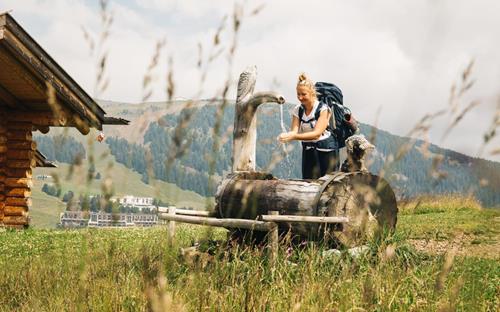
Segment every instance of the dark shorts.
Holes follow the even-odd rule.
[[[303,148],[302,157],[302,175],[303,179],[316,179],[334,171],[338,171],[339,167],[339,155],[338,150],[334,150],[329,152],[318,151],[314,148],[308,149]]]

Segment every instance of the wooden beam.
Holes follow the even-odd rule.
[[[19,160],[12,160],[8,159],[6,163],[6,166],[9,168],[21,169],[32,168],[36,167],[36,160],[34,157],[33,159]]]
[[[76,127],[78,131],[84,135],[87,135],[90,131],[90,127],[88,123],[82,119],[77,115],[74,115],[73,118],[75,127]]]
[[[10,54],[0,53],[0,59],[7,63],[15,65],[11,67],[14,71],[16,76],[20,78],[27,84],[35,90],[37,91],[40,96],[46,95],[45,89],[43,83],[32,75],[27,74],[31,72],[21,64]],[[19,105],[21,104],[18,102]]]
[[[175,208],[176,214],[178,215],[182,215],[201,216],[209,216],[209,211],[203,210],[195,210],[183,209]],[[168,207],[158,207],[160,212],[168,212],[170,208]]]
[[[20,121],[13,119],[8,118],[11,120],[6,123],[7,128],[10,130],[29,131],[31,131],[32,127],[32,122],[26,121]]]
[[[298,223],[345,223],[349,222],[349,219],[345,217],[330,217],[308,216],[286,215],[263,215],[259,218],[263,221],[277,222]]]
[[[28,225],[29,221],[29,217],[27,215],[23,216],[9,216],[5,215],[3,218],[3,222],[6,227],[13,226],[24,226]]]
[[[57,115],[51,111],[38,111],[40,112],[32,111],[7,111],[7,115],[13,119],[18,121],[29,122],[36,126],[67,126],[69,113],[65,111],[60,111]]]
[[[5,201],[6,205],[8,206],[27,207],[27,208],[31,207],[32,203],[32,202],[31,198],[21,197],[7,197]]]
[[[241,228],[250,230],[261,231],[268,231],[273,228],[273,223],[267,222],[250,220],[242,219],[232,219],[226,218],[222,219],[205,217],[190,216],[174,215],[170,215],[166,213],[161,213],[157,216],[161,219],[169,221],[174,221],[195,224],[213,226],[223,227],[228,228]]]
[[[14,197],[30,197],[31,195],[31,190],[28,188],[11,188],[4,192],[5,194],[5,196]]]
[[[28,212],[27,207],[11,206],[6,204],[6,205],[4,208],[4,216],[27,216],[28,214]]]
[[[29,149],[25,150],[13,149],[15,150],[10,149],[4,154],[6,154],[8,159],[11,160],[32,160],[35,155],[35,151]]]
[[[26,67],[31,67],[41,80],[50,83],[56,91],[58,96],[62,98],[73,111],[77,114],[88,120],[88,122],[99,125],[104,115],[104,111],[97,105],[93,105],[94,101],[82,90],[79,87],[69,76],[65,76],[61,69],[48,62],[49,57],[44,59],[36,56],[11,32],[5,32],[5,41],[10,49],[19,56]]]
[[[5,179],[5,186],[12,188],[30,188],[33,186],[33,182],[32,179],[26,178],[10,178],[10,177]]]
[[[32,134],[31,130],[27,131],[19,130],[8,130],[7,133],[7,137],[9,141],[15,140],[24,141],[32,141]],[[10,142],[8,142],[9,147],[10,146]]]
[[[13,108],[19,108],[18,103],[19,105],[19,100],[6,89],[1,85],[0,86],[0,100],[2,101],[10,107]]]
[[[22,149],[31,150],[35,151],[37,146],[37,145],[35,141],[12,141],[8,143],[9,150],[10,149]]]
[[[5,174],[10,177],[21,177],[32,178],[32,173],[33,173],[31,168],[20,168],[22,169],[16,168],[5,168]]]

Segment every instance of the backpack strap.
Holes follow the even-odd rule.
[[[301,122],[308,123],[309,123],[313,121],[318,121],[321,113],[321,107],[322,109],[323,105],[327,105],[328,107],[328,104],[321,102],[319,102],[314,114],[314,119],[312,119],[306,122],[302,118],[305,112],[305,110],[303,106],[301,105],[299,108],[298,114],[299,120],[299,126]],[[330,119],[327,129],[330,130],[328,127],[331,127],[331,121]],[[332,111],[332,116],[334,116],[333,113],[333,109],[331,109]],[[333,117],[333,122],[335,125],[335,121]],[[330,128],[333,129],[335,128]]]

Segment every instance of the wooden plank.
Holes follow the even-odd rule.
[[[10,142],[15,140],[24,141],[32,141],[32,134],[31,129],[29,130],[24,130],[26,131],[20,130],[8,130],[7,133],[7,137],[9,141],[8,144],[9,148],[10,146]]]
[[[30,47],[37,47],[27,42],[22,42],[10,32],[6,32],[4,41],[14,53],[21,58],[26,67],[28,67],[36,72],[40,79],[39,80],[45,81],[50,83],[56,91],[58,96],[65,100],[65,105],[69,107],[87,120],[99,126],[104,115],[104,112],[79,86],[57,66],[50,62],[51,58],[48,56],[41,59],[37,57],[24,45],[28,43]],[[19,32],[15,35],[21,35]]]
[[[33,159],[21,160],[12,160],[8,159],[6,163],[6,166],[9,168],[20,168],[24,169],[37,167],[36,166],[36,160],[34,157]]]
[[[10,107],[15,108],[16,108],[19,103],[19,100],[6,89],[1,85],[0,86],[0,100],[1,100]]]
[[[29,149],[35,151],[37,146],[36,142],[34,141],[11,141],[8,143],[8,147],[12,149]]]
[[[28,111],[7,111],[7,114],[16,120],[21,121],[30,122],[34,125],[47,126],[67,126],[69,118],[70,113],[64,110],[60,110],[57,115],[51,111],[42,111],[38,112]]]
[[[4,216],[27,216],[28,214],[28,208],[26,207],[14,206],[10,206],[6,204],[3,211],[4,211]]]
[[[268,231],[273,228],[273,223],[260,221],[251,220],[243,219],[232,219],[226,218],[222,219],[205,217],[189,216],[175,215],[171,216],[166,213],[159,213],[158,218],[164,220],[181,222],[195,224],[213,226],[229,228],[241,228],[250,230],[263,231]]]
[[[5,175],[9,177],[24,178],[32,178],[32,170],[31,168],[27,169],[23,168],[19,169],[20,168],[5,168]]]
[[[32,202],[31,198],[27,197],[7,197],[5,200],[6,206],[11,206],[24,207],[28,208],[32,206]]]
[[[24,122],[18,121],[14,119],[11,119],[11,116],[9,116],[9,119],[14,121],[11,121],[7,122],[7,126],[8,130],[15,131],[31,131],[32,127],[32,123],[30,122]]]
[[[4,215],[3,220],[4,225],[7,227],[11,226],[24,225],[28,225],[29,221],[29,217],[27,215],[25,216],[10,216]]]
[[[31,195],[31,190],[28,188],[10,188],[4,192],[6,196],[13,197],[30,197]]]
[[[9,178],[5,179],[5,186],[12,188],[31,188],[33,185],[32,179],[26,178]]]
[[[346,217],[331,217],[309,216],[283,215],[262,215],[259,219],[263,221],[276,222],[287,222],[292,223],[296,222],[301,223],[346,223],[350,220]]]
[[[9,149],[5,154],[9,160],[30,160],[34,158],[35,154],[36,153],[32,150],[23,150],[13,149]]]
[[[182,215],[201,216],[208,216],[209,214],[209,212],[204,210],[196,210],[182,209],[176,208],[176,214],[178,215]],[[169,208],[167,207],[158,207],[161,213],[162,212],[168,213]]]

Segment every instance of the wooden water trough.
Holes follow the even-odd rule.
[[[357,245],[374,235],[385,230],[393,230],[397,220],[397,205],[394,193],[387,181],[366,171],[346,172],[332,172],[319,179],[307,180],[292,179],[288,180],[278,179],[267,172],[255,172],[256,122],[255,112],[260,104],[268,102],[283,104],[285,99],[278,94],[271,92],[253,94],[256,78],[256,67],[250,67],[240,75],[236,105],[233,138],[233,171],[219,185],[215,196],[216,206],[210,216],[180,216],[173,212],[160,214],[159,218],[173,222],[180,222],[223,227],[231,230],[234,238],[250,235],[257,240],[269,239],[271,247],[277,244],[278,236],[288,235],[295,240],[309,240],[331,242],[349,247]]]

